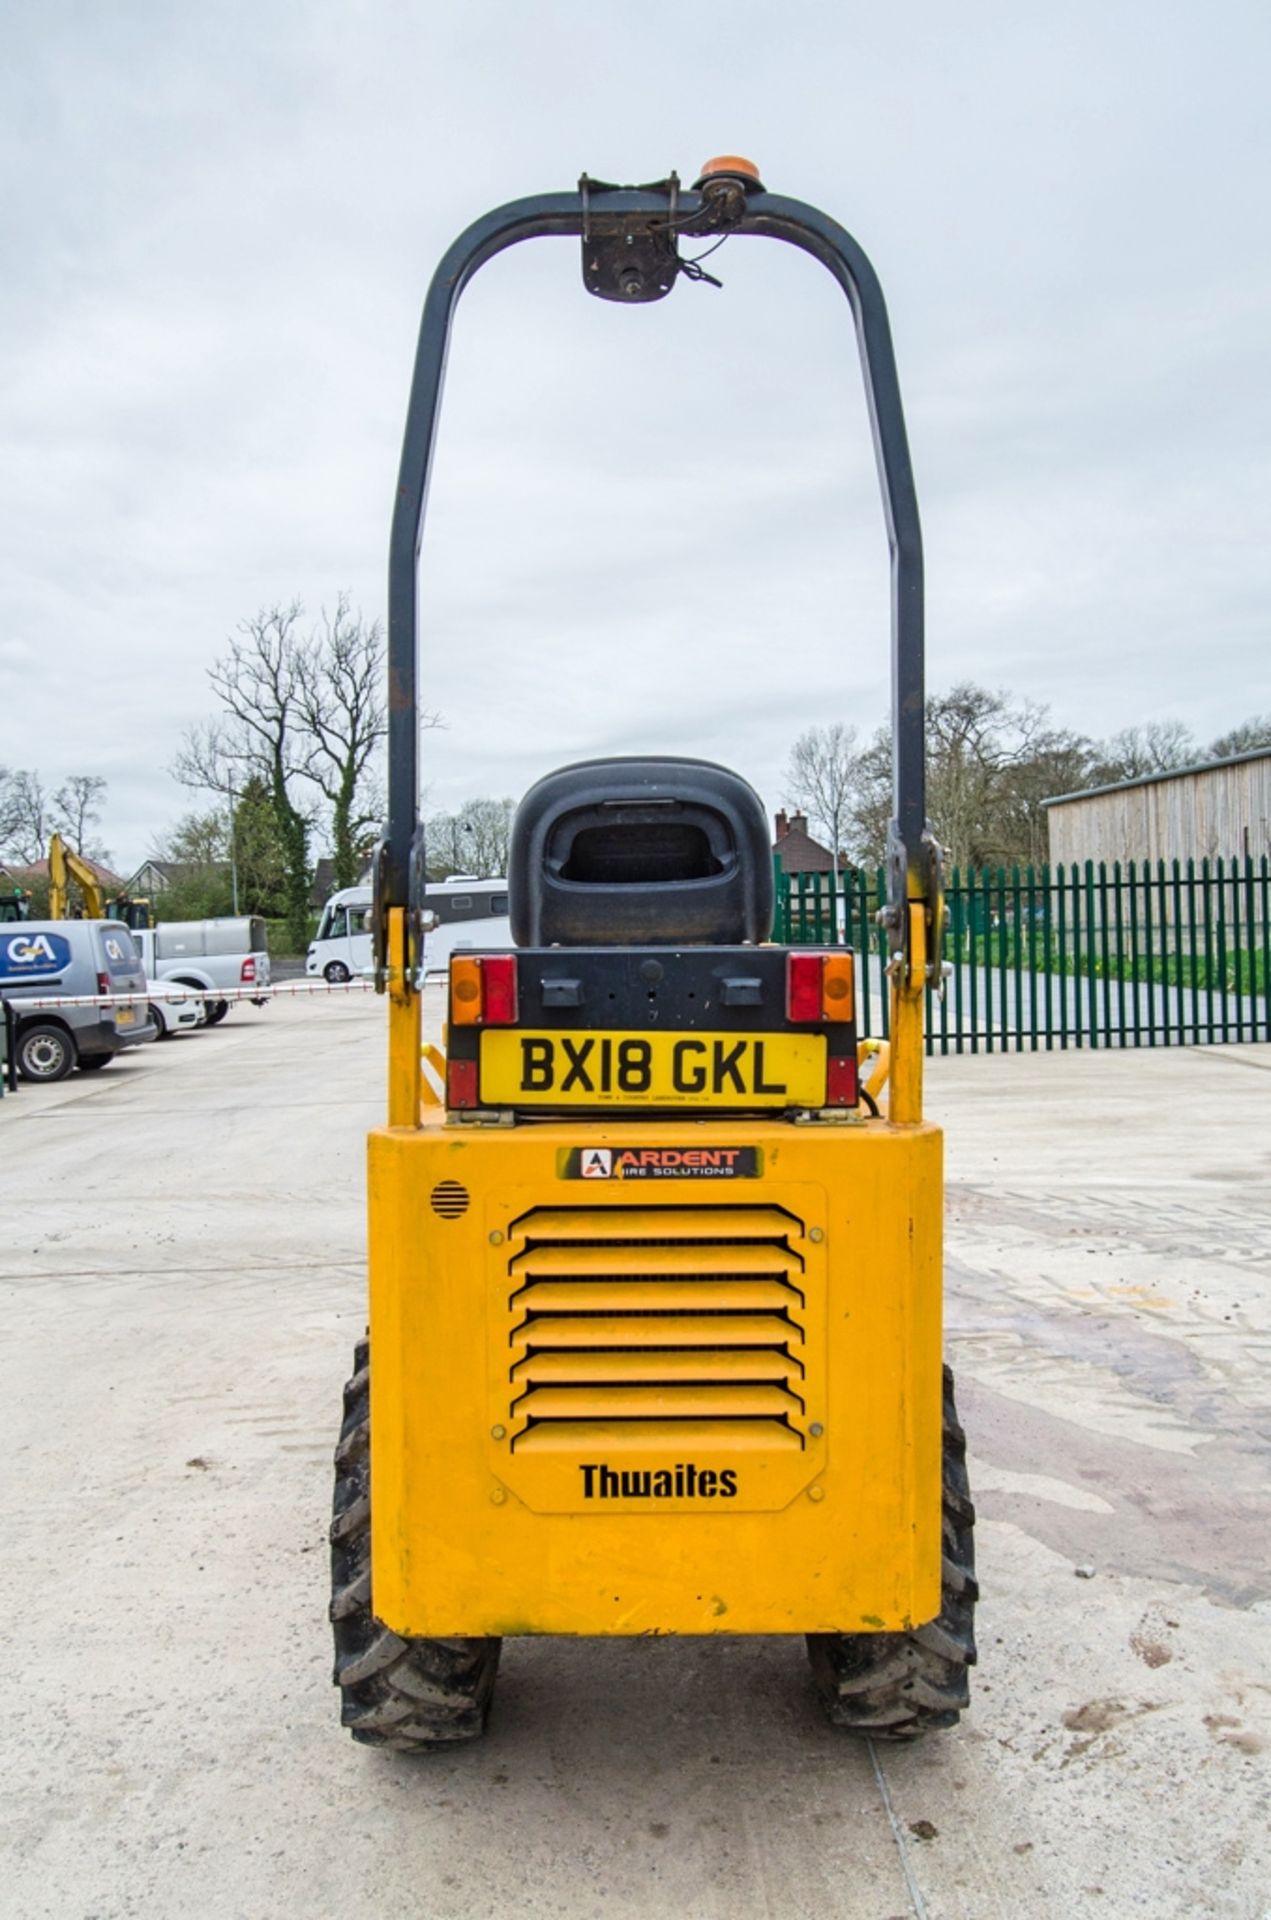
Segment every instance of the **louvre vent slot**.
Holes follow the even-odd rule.
[[[510,1336],[508,1412],[513,1445],[528,1450],[563,1437],[594,1448],[598,1433],[682,1446],[695,1436],[721,1438],[761,1423],[775,1446],[803,1446],[805,1348],[804,1225],[779,1207],[614,1207],[536,1210],[513,1223],[508,1238]]]

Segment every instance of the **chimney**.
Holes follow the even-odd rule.
[[[790,830],[799,832],[806,835],[808,830],[808,822],[806,814],[796,811],[790,818]]]
[[[776,840],[780,841],[789,832],[789,822],[784,809],[775,814],[774,819]]]

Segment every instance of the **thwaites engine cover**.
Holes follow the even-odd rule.
[[[941,1258],[941,1137],[937,1128],[677,1120],[494,1127],[449,1124],[439,1110],[417,1129],[385,1128],[370,1135],[373,1589],[376,1616],[404,1637],[880,1631],[929,1621],[940,1610]]]

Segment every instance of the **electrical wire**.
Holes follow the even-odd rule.
[[[686,259],[677,257],[678,271],[687,279],[694,282],[705,282],[719,288],[724,283],[703,269],[701,262],[708,258],[720,248],[731,235],[725,233],[715,243],[700,254]]]

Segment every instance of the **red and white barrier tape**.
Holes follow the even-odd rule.
[[[59,1007],[99,1007],[148,1005],[151,1001],[161,999],[170,1003],[185,1000],[208,1002],[263,1001],[277,997],[300,998],[341,993],[374,991],[374,981],[357,979],[338,983],[321,980],[286,981],[268,987],[254,986],[220,989],[177,988],[177,983],[155,982],[155,992],[126,992],[106,995],[52,996],[13,995],[11,1002],[16,1012]],[[3,984],[11,988],[16,984],[10,981]]]

